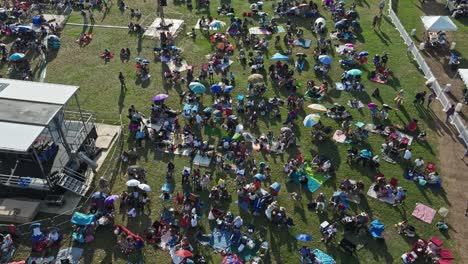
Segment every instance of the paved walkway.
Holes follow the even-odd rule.
[[[116,26],[108,25],[90,24],[72,23],[66,23],[66,25],[77,26],[84,26],[95,27],[106,28],[123,29],[128,29],[128,26]]]

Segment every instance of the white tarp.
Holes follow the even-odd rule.
[[[463,81],[466,87],[467,86],[468,88],[468,69],[458,69],[458,73]]]
[[[4,150],[22,152],[26,152],[29,148],[43,131],[45,127],[43,126],[38,126],[22,124],[4,122],[0,122],[0,150]]]
[[[76,93],[79,88],[78,86],[45,83],[37,82],[6,79],[0,78],[0,98],[46,103],[63,105],[67,103],[72,96]]]
[[[429,31],[433,32],[442,31],[457,31],[457,26],[451,21],[450,17],[446,16],[421,16],[421,19],[423,23],[426,30]]]

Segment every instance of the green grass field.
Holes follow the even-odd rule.
[[[439,234],[435,227],[421,222],[410,216],[416,202],[424,203],[436,209],[450,205],[443,192],[421,187],[403,178],[403,166],[381,162],[381,170],[388,178],[395,177],[406,190],[408,195],[405,206],[396,208],[365,196],[359,205],[351,204],[350,212],[354,214],[365,210],[372,218],[382,220],[386,225],[385,241],[377,242],[364,234],[352,238],[365,246],[353,257],[341,251],[338,244],[343,233],[341,229],[333,244],[325,245],[320,242],[319,224],[325,220],[332,221],[332,213],[318,215],[308,210],[306,204],[321,191],[329,198],[344,178],[361,180],[369,187],[375,172],[355,165],[351,166],[346,163],[346,150],[349,145],[337,144],[330,140],[318,145],[312,144],[308,129],[302,126],[302,118],[310,112],[305,108],[294,128],[299,138],[301,147],[278,156],[272,156],[255,153],[255,161],[265,161],[272,168],[273,180],[283,184],[278,200],[294,218],[297,226],[288,231],[269,224],[263,216],[255,217],[242,213],[245,222],[267,227],[267,239],[272,247],[264,263],[299,263],[298,249],[306,243],[296,241],[294,235],[308,232],[315,240],[306,244],[313,248],[320,248],[334,257],[338,263],[401,263],[400,256],[411,248],[412,242],[399,235],[392,225],[407,217],[422,238],[427,238],[432,235],[442,236],[447,248],[451,248],[450,234]],[[46,82],[79,85],[81,108],[95,112],[98,121],[102,120],[108,123],[118,123],[120,109],[126,114],[126,109],[132,104],[144,113],[149,114],[152,96],[163,92],[171,95],[166,104],[180,110],[179,92],[186,89],[185,85],[170,87],[164,84],[162,79],[163,67],[160,62],[153,62],[153,48],[158,45],[157,41],[146,39],[140,40],[123,29],[93,28],[84,28],[77,26],[66,26],[61,37],[61,47],[56,57],[48,61]],[[407,96],[401,112],[390,111],[390,120],[393,124],[404,125],[412,117],[420,120],[420,128],[427,131],[431,143],[436,134],[432,112],[415,108],[412,103],[414,93],[425,89],[424,80],[414,63],[406,54],[406,47],[388,18],[384,16],[380,31],[372,31],[372,18],[378,11],[378,1],[362,1],[358,2],[359,21],[364,29],[356,44],[357,50],[370,52],[370,62],[373,54],[387,52],[394,77],[387,85],[376,84],[367,80],[367,75],[373,69],[371,64],[362,67],[364,84],[368,91],[361,93],[354,93],[331,91],[323,104],[328,107],[337,102],[344,105],[353,97],[362,100],[365,104],[371,101],[370,93],[378,86],[384,103],[394,105],[393,99],[397,90],[405,89]],[[328,181],[314,194],[304,193],[304,199],[296,204],[289,197],[289,192],[299,191],[298,185],[288,185],[281,168],[291,157],[295,157],[300,150],[307,158],[320,153],[330,157],[337,172],[336,177]],[[140,215],[139,219],[128,224],[132,231],[141,232],[154,220],[158,218],[163,205],[159,197],[167,161],[172,160],[176,165],[176,191],[181,191],[179,171],[190,162],[187,158],[158,153],[148,141],[143,148],[138,149],[140,156],[138,163],[148,170],[149,183],[154,190],[151,194],[151,214]],[[121,255],[115,248],[112,231],[100,231],[93,243],[85,246],[84,263],[127,263],[127,258]],[[204,56],[215,49],[200,32],[194,41],[183,33],[177,38],[176,43],[183,51],[183,57],[191,64],[195,65],[195,73],[199,72],[200,64],[206,62]],[[188,32],[200,16],[208,14],[195,9],[190,13],[184,5],[175,5],[171,1],[165,11],[166,18],[184,19]],[[151,83],[146,87],[135,84],[134,60],[136,56],[151,60]],[[121,14],[115,3],[104,19],[100,13],[95,12],[96,24],[126,26],[130,18],[129,12]],[[132,256],[132,261],[141,258],[147,263],[170,263],[169,253],[146,246],[141,256]],[[421,144],[415,141],[412,147],[413,157],[423,156],[426,162],[431,161],[437,162],[437,146],[433,144]],[[294,48],[293,53],[302,52],[308,54],[309,63],[313,66],[312,48],[316,46],[316,38],[309,30],[310,19],[295,18],[293,22],[304,26],[305,37],[313,40],[311,49]],[[246,93],[246,80],[250,73],[236,61],[231,67],[236,76],[236,88],[233,93]],[[149,25],[154,18],[154,2],[135,0],[129,6],[143,10],[144,25]],[[254,133],[270,130],[277,136],[283,122],[259,118],[258,127],[250,130]],[[372,134],[364,146],[378,153],[385,138]],[[92,31],[94,38],[88,46],[80,47],[75,41],[82,30]],[[212,263],[221,263],[221,256],[206,248],[199,247],[198,251]],[[338,81],[342,71],[338,62],[339,56],[333,52],[334,60],[330,76],[333,81]],[[113,187],[113,193],[120,193],[125,189],[126,175],[118,174]],[[132,50],[132,60],[128,64],[120,62],[118,55],[120,49],[128,47]],[[355,121],[371,122],[369,110],[360,111],[351,110]],[[313,69],[296,75],[304,84],[311,79],[318,81]],[[231,1],[238,15],[248,10],[249,3],[245,1]],[[99,56],[107,47],[117,56],[106,65]],[[121,70],[126,75],[128,90],[122,94],[117,76]],[[216,172],[215,178],[226,176],[232,195],[235,190],[234,176]],[[19,259],[29,255],[29,242],[24,242],[15,258]],[[269,83],[266,98],[276,95],[287,96],[286,91],[279,91]],[[125,149],[134,147],[134,140],[125,129]],[[340,123],[323,117],[322,122],[338,130]],[[225,203],[225,208],[238,215],[239,211],[236,203]],[[227,17],[217,17],[216,8],[220,2],[213,1],[211,11],[213,16],[228,22]],[[68,22],[80,23],[81,19],[79,12],[73,12]],[[321,13],[327,20],[329,32],[332,27],[330,13],[321,9]],[[203,97],[204,105],[210,105],[213,99],[210,92]],[[205,217],[201,222],[207,232],[210,225]],[[214,134],[208,137],[213,144],[219,138]],[[271,2],[265,2],[265,9],[271,13]],[[119,215],[116,220],[127,225],[126,220]],[[270,44],[269,55],[278,51]],[[203,201],[208,204],[207,194],[202,194]],[[283,120],[287,113],[284,107],[282,111]],[[411,10],[417,9],[408,7],[408,20]],[[298,90],[299,95],[305,92],[303,88]]]

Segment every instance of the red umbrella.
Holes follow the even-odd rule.
[[[436,171],[436,164],[435,164],[432,162],[428,162],[426,165],[426,171],[430,173]]]
[[[183,257],[183,258],[192,257],[193,255],[190,251],[181,249],[179,251],[178,249],[175,253],[176,256]]]

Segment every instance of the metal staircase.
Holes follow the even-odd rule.
[[[85,184],[86,178],[82,175],[72,170],[65,167],[63,171],[58,175],[59,179],[57,183],[57,185],[67,190],[77,194],[81,196],[85,196],[89,186]]]

